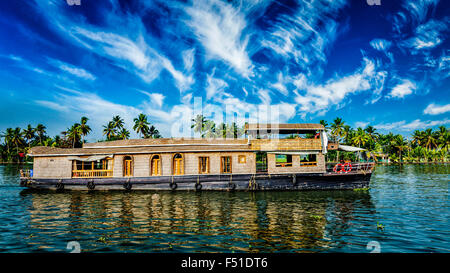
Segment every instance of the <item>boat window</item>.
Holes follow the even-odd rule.
[[[209,173],[209,157],[199,157],[199,173],[201,174],[205,174]]]
[[[153,155],[153,157],[151,159],[151,175],[153,176],[157,176],[161,175],[161,163],[160,156],[158,155]]]
[[[180,154],[175,154],[173,158],[173,174],[176,175],[183,175],[184,173],[184,163],[183,156]]]
[[[292,155],[281,154],[277,154],[276,157],[276,167],[288,167],[292,166]]]
[[[300,158],[300,166],[317,166],[317,155],[315,154],[307,154],[305,155],[301,155]]]
[[[111,177],[112,173],[113,159],[111,158],[101,159],[103,160],[93,161],[83,161],[75,160],[73,164],[72,177],[76,178],[97,177]]]
[[[231,156],[225,156],[221,157],[221,173],[232,173],[232,169]]]
[[[246,156],[244,155],[239,155],[238,158],[238,162],[241,164],[245,164],[246,162]]]

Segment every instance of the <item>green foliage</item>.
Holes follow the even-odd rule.
[[[329,139],[338,141],[342,144],[360,147],[366,149],[365,154],[369,160],[378,161],[383,159],[395,163],[416,163],[439,162],[448,162],[449,158],[450,136],[450,132],[445,126],[441,126],[436,130],[429,128],[422,131],[418,130],[414,131],[409,140],[400,134],[395,135],[392,133],[384,134],[378,133],[374,127],[369,125],[364,129],[361,128],[353,129],[349,126],[340,118],[336,118],[330,126]],[[345,152],[335,151],[329,151],[327,157],[329,161],[348,160],[356,160],[355,156]],[[319,122],[326,127],[328,124],[324,119]]]

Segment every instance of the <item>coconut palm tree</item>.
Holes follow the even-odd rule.
[[[21,145],[23,144],[23,140],[21,130],[19,127],[16,127],[12,132],[11,140],[10,140],[12,144],[16,146],[16,151],[18,155],[19,153],[19,145]]]
[[[354,136],[352,128],[348,125],[345,125],[343,128],[343,133],[342,133],[344,138],[344,142],[347,144],[351,143],[351,140],[353,137]]]
[[[342,121],[342,119],[337,117],[337,119],[336,117],[331,125],[331,133],[334,138],[334,141],[338,143],[341,136],[342,138],[344,131],[345,122]]]
[[[408,142],[406,141],[405,140],[402,135],[396,135],[394,139],[394,146],[399,152],[399,162],[402,163],[402,152],[406,149],[408,148]]]
[[[24,138],[27,140],[28,146],[30,149],[31,145],[32,139],[35,138],[35,129],[29,124],[28,124],[26,129],[25,130],[24,128],[22,133]]]
[[[216,125],[215,125],[214,121],[210,120],[207,120],[204,126],[205,136],[205,137],[210,138],[214,138],[215,136]]]
[[[202,138],[206,135],[204,135],[206,121],[207,121],[205,117],[203,115],[199,114],[193,119],[192,118],[193,125],[192,123],[191,128],[193,128],[195,133],[200,133]]]
[[[84,142],[84,137],[91,132],[91,129],[89,125],[87,125],[88,118],[83,116],[79,125],[80,128],[79,129],[81,133],[82,141],[83,144]]]
[[[434,135],[431,128],[427,129],[423,132],[423,144],[426,148],[430,150],[431,149],[434,147],[437,147],[436,142],[435,133]]]
[[[343,119],[336,117],[331,125],[331,135],[332,135],[335,142],[339,142],[340,137],[342,137],[345,123],[341,120]],[[339,160],[339,150],[337,150],[337,154],[336,158],[338,162]]]
[[[130,133],[127,129],[123,128],[122,129],[119,133],[118,136],[120,139],[126,140],[124,139],[129,139],[130,135]]]
[[[107,140],[111,140],[116,136],[116,132],[114,126],[114,124],[111,120],[108,124],[103,126],[103,135],[106,135]]]
[[[226,138],[227,136],[227,124],[221,123],[216,127],[216,137],[221,138]]]
[[[412,139],[412,144],[414,144],[420,146],[421,146],[423,138],[423,132],[419,131],[420,130],[416,130],[413,132]]]
[[[137,132],[140,136],[140,137],[145,136],[146,132],[149,130],[149,126],[150,124],[147,120],[147,118],[145,114],[141,113],[137,118],[134,118],[134,123],[133,130]]]
[[[72,148],[75,148],[75,144],[81,139],[82,133],[81,128],[79,123],[75,123],[72,127],[68,128],[67,133],[67,135],[69,139],[72,143]]]
[[[358,147],[364,146],[370,139],[368,135],[363,129],[359,127],[351,140],[354,145],[358,145]]]
[[[375,128],[374,127],[369,125],[370,126],[367,126],[364,130],[372,141],[376,141],[378,139],[379,135],[379,133],[377,133]]]
[[[147,131],[145,133],[144,137],[147,138],[152,138],[156,139],[157,138],[161,138],[161,136],[159,132],[159,130],[157,130],[155,126],[151,125]]]
[[[118,131],[124,128],[124,121],[119,115],[115,115],[117,116],[114,116],[112,120],[114,129],[116,129],[117,132],[120,132]]]
[[[37,133],[39,140],[40,145],[42,145],[42,141],[45,136],[46,132],[46,127],[44,125],[40,124],[38,124],[35,129],[36,134]]]

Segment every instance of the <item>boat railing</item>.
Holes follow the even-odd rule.
[[[73,170],[72,173],[72,177],[75,178],[83,178],[102,177],[112,177],[113,175],[113,170]]]
[[[33,170],[29,169],[23,170],[24,169],[20,169],[20,178],[31,178],[33,173]]]
[[[374,168],[375,164],[374,162],[348,162],[344,163],[327,163],[327,167],[326,169],[328,173],[334,173],[338,174],[347,173],[368,173],[372,172],[373,168]]]

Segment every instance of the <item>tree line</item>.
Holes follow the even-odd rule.
[[[390,132],[386,134],[379,133],[375,127],[369,125],[364,129],[360,127],[355,129],[348,125],[340,118],[335,118],[331,124],[324,120],[320,121],[329,137],[329,141],[364,148],[368,158],[373,161],[386,160],[393,162],[449,162],[450,132],[445,126],[441,126],[435,130],[428,128],[421,130],[415,130],[409,138]],[[80,122],[74,124],[53,138],[47,135],[46,126],[39,124],[35,127],[29,125],[25,128],[8,128],[0,134],[2,142],[0,146],[1,162],[19,162],[32,146],[46,146],[66,148],[75,148],[82,147],[86,137],[92,130],[88,123],[88,117],[82,117]],[[203,115],[197,115],[192,121],[191,128],[203,138],[241,138],[245,133],[244,124],[241,126],[235,123],[228,124],[222,123],[216,125],[214,121],[206,119]],[[103,134],[105,138],[98,141],[107,141],[130,139],[130,131],[126,129],[124,119],[117,115],[103,127]],[[162,138],[156,127],[149,122],[145,114],[140,114],[134,121],[132,129],[142,138]],[[327,157],[329,161],[350,160],[356,160],[355,153],[351,153],[335,151],[329,151]],[[286,138],[307,137],[312,137],[312,135],[301,136],[291,135]]]
[[[42,124],[38,124],[35,128],[29,123],[26,128],[17,127],[14,129],[8,127],[5,131],[0,133],[0,162],[19,162],[23,160],[29,149],[35,146],[44,146],[64,148],[80,148],[85,141],[85,137],[93,131],[88,124],[89,119],[86,117],[82,117],[79,122],[75,123],[64,131],[52,138],[47,133],[47,128]],[[130,139],[130,131],[126,129],[124,119],[117,115],[103,127],[103,134],[106,138],[98,141],[108,141]],[[133,130],[142,138],[162,138],[160,132],[148,120],[146,114],[141,114],[136,118],[134,118]]]
[[[365,153],[369,159],[376,161],[383,160],[388,160],[395,163],[406,163],[449,162],[450,131],[445,126],[441,126],[435,130],[428,128],[421,130],[415,130],[410,137],[406,138],[400,134],[394,134],[390,132],[386,134],[379,133],[374,127],[369,125],[364,129],[360,127],[355,129],[348,125],[340,118],[335,118],[331,124],[324,120],[320,121],[329,135],[330,141],[337,142],[366,149]],[[338,161],[344,159],[354,159],[355,154],[343,152],[340,155],[339,151],[329,151],[328,158]]]

